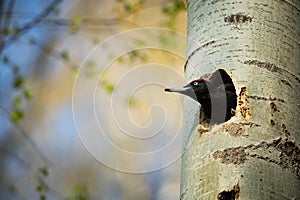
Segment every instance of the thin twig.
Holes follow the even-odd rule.
[[[0,1],[0,15],[1,13],[0,18],[0,32],[1,30],[0,36],[4,35],[2,33],[2,28],[5,20],[4,16],[5,18],[5,2],[4,1]],[[2,41],[1,39],[0,41]]]
[[[8,4],[7,8],[5,12],[5,16],[7,16],[12,15],[12,11],[15,3],[15,0],[10,0]],[[5,29],[9,28],[10,26],[11,17],[8,17],[3,19],[2,30]]]
[[[51,167],[49,166],[53,165],[47,158],[45,155],[34,141],[29,135],[18,122],[12,122],[13,125],[25,139],[37,153],[39,156],[43,161],[47,167]],[[2,107],[0,107],[0,111],[2,111],[7,117],[10,121],[10,112],[6,109]]]
[[[103,26],[114,25],[118,25],[120,21],[118,18],[110,18],[106,19],[96,18],[83,18],[82,20],[82,24],[93,25],[99,25]],[[48,19],[45,21],[46,25],[64,26],[68,26],[72,25],[73,21],[73,19]]]
[[[3,17],[0,18],[3,20],[0,20],[0,32],[1,30],[0,37],[0,41],[3,41],[1,45],[4,44],[5,36],[5,32],[8,28],[9,29],[11,18],[12,12],[14,6],[15,0],[11,0],[8,2],[7,9],[5,9],[5,4],[4,2],[0,3],[1,5],[0,12],[3,11]],[[0,48],[1,50],[1,46]]]
[[[29,22],[24,25],[16,30],[16,34],[11,35],[8,39],[4,41],[4,39],[0,45],[0,53],[1,53],[3,49],[7,47],[29,30],[42,21],[54,8],[56,6],[64,0],[53,0],[53,2],[51,3],[40,13]]]
[[[30,165],[29,163],[28,163],[23,159],[15,153],[3,147],[0,147],[0,151],[13,158],[19,163],[26,169],[30,169],[31,171],[35,171],[34,170]]]

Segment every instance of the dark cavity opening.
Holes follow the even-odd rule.
[[[234,186],[232,190],[228,191],[224,191],[218,194],[217,199],[220,200],[237,200],[239,199],[239,195],[240,189],[239,184],[238,184]]]

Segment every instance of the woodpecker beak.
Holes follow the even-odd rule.
[[[190,97],[196,101],[197,101],[197,98],[194,90],[192,86],[193,85],[188,84],[183,87],[181,88],[165,88],[165,90],[163,91],[168,92],[175,92],[180,93],[186,95]]]
[[[164,91],[167,92],[177,92],[183,94],[187,94],[191,92],[193,90],[191,86],[189,85],[187,85],[181,88],[165,88]]]

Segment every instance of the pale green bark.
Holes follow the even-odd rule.
[[[216,126],[208,132],[200,134],[197,129],[199,111],[198,104],[189,99],[185,99],[185,140],[182,165],[181,199],[222,199],[227,191],[232,191],[230,199],[300,199],[300,193],[300,132],[300,104],[300,0],[249,0],[245,1],[223,0],[188,0],[188,35],[186,77],[187,81],[208,73],[212,73],[216,68],[223,68],[231,75],[237,91],[239,105],[235,116],[226,123]]]

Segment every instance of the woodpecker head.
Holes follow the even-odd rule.
[[[219,69],[210,76],[209,80],[202,78],[192,81],[183,87],[181,88],[166,88],[165,91],[168,92],[177,92],[186,95],[190,97],[199,103],[200,103],[203,109],[205,116],[209,118],[214,123],[222,123],[230,119],[234,114],[232,111],[236,110],[237,102],[237,97],[235,88],[233,83],[230,77],[224,69]]]
[[[180,93],[186,95],[199,102],[200,104],[202,99],[208,96],[209,96],[209,91],[208,86],[211,84],[209,80],[201,78],[200,79],[194,80],[189,83],[183,87],[181,88],[166,88],[165,91],[168,92],[175,92]]]

